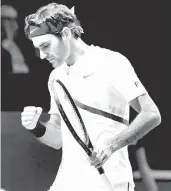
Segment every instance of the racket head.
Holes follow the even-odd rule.
[[[73,97],[72,99],[71,95],[65,86],[60,80],[56,80],[53,84],[53,90],[56,103],[58,107],[60,113],[66,125],[74,137],[81,146],[85,145],[84,146],[84,150],[85,150],[85,146],[88,147],[90,140],[86,129],[82,118],[76,105],[74,102]],[[91,154],[89,151],[85,151],[89,153],[89,157]]]
[[[93,148],[92,144],[90,140],[86,129],[82,118],[76,105],[71,95],[65,86],[60,80],[56,80],[55,82],[54,80],[53,87],[54,97],[60,113],[66,125],[70,131],[73,136],[76,140],[82,147],[84,149],[88,156],[91,156]],[[103,167],[101,167],[97,169],[99,173],[100,174],[104,174],[104,170]]]

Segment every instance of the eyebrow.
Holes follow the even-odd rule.
[[[35,47],[39,48],[43,46],[45,44],[50,42],[48,41],[46,42],[44,42],[37,46]]]

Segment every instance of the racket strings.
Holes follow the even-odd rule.
[[[59,83],[55,83],[56,97],[58,97],[59,100],[62,107],[65,112],[66,115],[70,122],[70,123],[73,127],[75,132],[83,142],[87,145],[88,143],[88,138],[87,133],[85,129],[83,121],[80,118],[82,117],[78,115],[79,113],[79,111],[75,110],[78,108],[74,107],[75,103],[72,103],[71,100],[73,101],[71,97],[70,99],[69,91],[68,93],[63,86]]]
[[[68,118],[75,130],[75,131],[79,136],[84,143],[89,149],[93,150],[93,146],[90,140],[86,129],[83,121],[81,117],[78,109],[75,102],[74,101],[70,95],[68,91],[63,84],[62,84],[58,82],[57,85],[58,83],[58,88],[60,88],[61,89],[57,91],[59,95],[61,91],[62,95],[63,96],[65,101],[69,104],[68,108],[64,107],[62,103],[62,106],[66,112]],[[71,111],[70,110],[70,114],[67,113],[69,112],[67,112],[69,108],[71,108],[74,114],[74,116],[71,115]],[[74,126],[73,120],[78,122],[77,123],[75,126]],[[70,115],[71,116],[73,117],[71,119]],[[75,118],[76,120],[74,120]]]
[[[65,92],[65,97],[67,101],[70,105],[70,107],[71,107],[75,117],[77,119],[80,130],[83,130],[80,132],[82,132],[84,140],[82,141],[88,146],[89,146],[89,142],[90,142],[88,137],[87,132],[84,126],[83,121],[81,121],[78,115],[78,112],[77,112],[75,107],[73,107],[72,103],[67,94]]]

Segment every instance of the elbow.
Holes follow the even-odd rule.
[[[157,107],[156,109],[155,107],[155,110],[153,110],[149,113],[151,113],[151,117],[153,120],[153,122],[155,126],[159,126],[161,123],[161,119],[162,121],[160,112]]]
[[[155,118],[156,126],[160,125],[162,120],[160,111],[159,110],[157,106],[155,106],[154,112]]]
[[[156,115],[156,120],[157,126],[161,124],[161,119],[162,121],[160,112],[158,112],[154,115]]]
[[[57,150],[58,150],[62,148],[62,144],[57,144],[52,147]]]
[[[54,149],[58,150],[62,148],[62,141],[61,136],[57,141],[56,140],[52,146]]]
[[[148,121],[152,124],[153,128],[154,128],[160,125],[161,123],[161,115],[159,110],[156,105],[152,105],[152,106],[147,108],[147,107],[143,109],[143,112],[146,117],[145,117],[147,120]]]
[[[57,150],[60,150],[62,147],[62,142],[61,142],[57,141],[59,142],[50,143],[46,143],[46,145],[53,148]]]

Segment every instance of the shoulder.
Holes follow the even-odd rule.
[[[107,49],[106,51],[105,49],[106,54],[105,55],[106,60],[105,65],[107,67],[109,67],[109,69],[125,69],[132,66],[131,65],[131,64],[127,57],[122,54],[118,52],[112,51]]]
[[[57,69],[56,69],[52,70],[52,71],[49,76],[48,82],[52,81],[55,77],[55,76],[58,72]]]
[[[48,83],[48,87],[49,89],[52,85],[54,80],[58,78],[59,78],[60,73],[60,69],[58,68],[54,68],[56,69],[53,69],[49,76]]]
[[[112,72],[123,71],[123,72],[131,69],[132,67],[131,63],[130,62],[127,57],[120,53],[115,51],[113,51],[109,49],[103,48],[97,46],[95,47],[94,48],[94,52],[97,53],[93,55],[96,55],[97,60],[94,64],[98,70],[99,72],[103,72],[104,73],[105,71]]]
[[[54,69],[52,71],[49,76],[49,82],[54,80],[57,79],[63,78],[64,74],[65,75],[67,68],[65,63],[64,62],[61,66]]]

